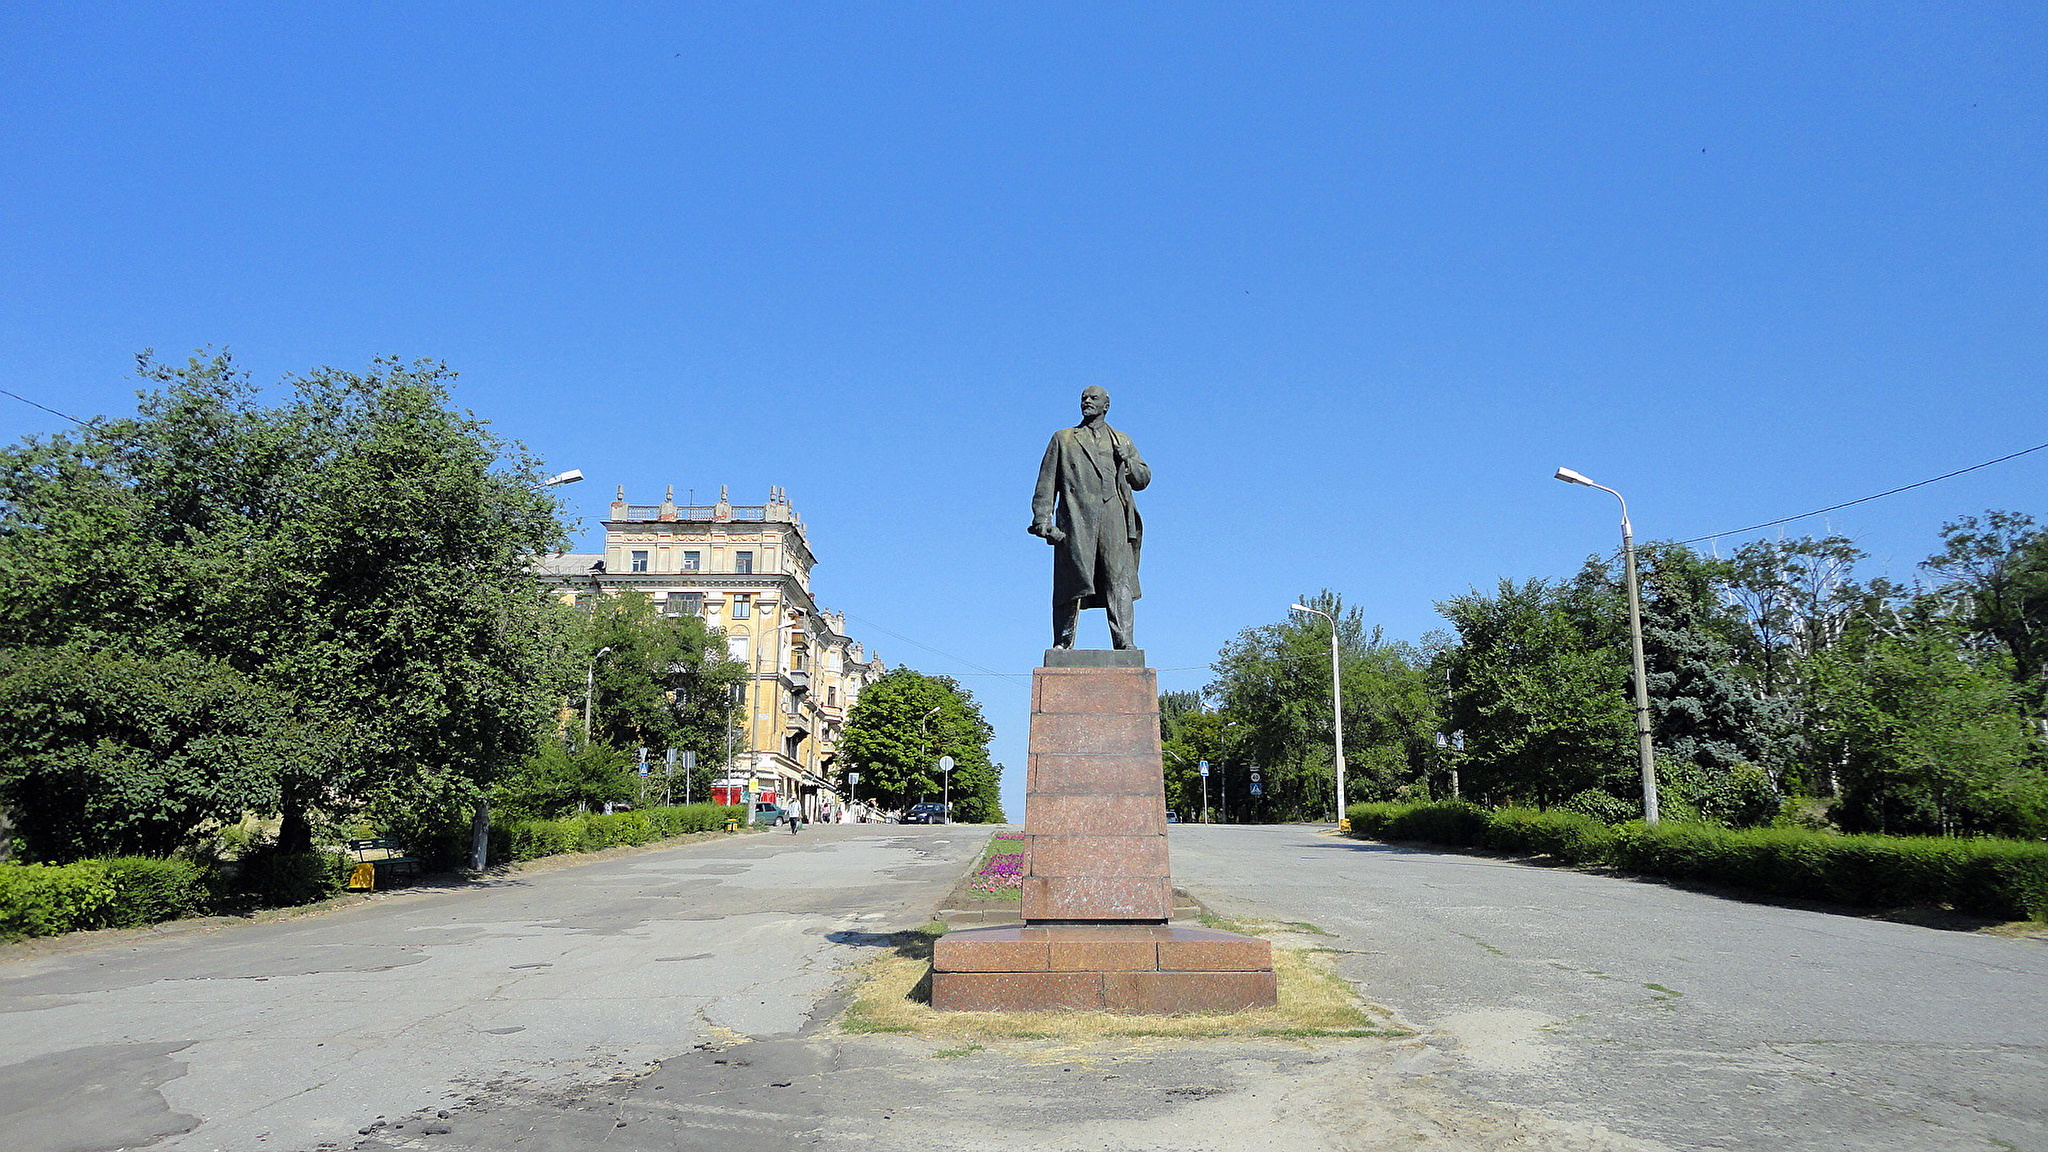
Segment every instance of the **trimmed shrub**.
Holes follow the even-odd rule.
[[[1604,859],[1610,837],[1609,826],[1591,817],[1574,811],[1546,811],[1518,808],[1505,808],[1486,814],[1484,845],[1499,851],[1552,855],[1572,863],[1598,862]]]
[[[108,876],[115,889],[115,901],[104,911],[102,927],[134,927],[199,915],[208,910],[211,900],[203,867],[186,859],[127,856],[105,860]]]
[[[0,938],[11,939],[58,934],[88,926],[115,902],[115,888],[104,861],[91,860],[62,865],[0,863]]]
[[[1460,800],[1412,805],[1389,803],[1352,804],[1347,810],[1354,834],[1392,840],[1414,840],[1462,846],[1479,846],[1483,841],[1487,824],[1485,810]]]
[[[196,914],[204,910],[209,900],[201,867],[187,860],[140,857],[84,860],[64,865],[0,863],[0,940],[110,927],[133,927]]]
[[[693,832],[721,830],[727,820],[743,821],[742,807],[700,804],[571,817],[557,820],[520,820],[492,826],[490,856],[496,862],[531,860],[554,855],[649,843]]]
[[[1777,896],[1811,898],[1864,907],[1939,905],[1993,917],[2048,920],[2048,843],[2009,840],[1835,835],[1794,828],[1731,829],[1710,825],[1668,821],[1653,827],[1637,822],[1608,826],[1577,812],[1510,808],[1487,812],[1465,804],[1394,805],[1355,805],[1350,811],[1354,835],[1383,839],[1412,839],[1458,847],[1481,846],[1501,851],[1546,854],[1571,863],[1604,863],[1644,875],[1721,884]]]

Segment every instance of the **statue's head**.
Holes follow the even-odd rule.
[[[1106,414],[1110,405],[1110,397],[1106,390],[1098,386],[1090,385],[1081,394],[1081,410],[1084,418]]]

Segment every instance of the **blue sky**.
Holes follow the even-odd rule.
[[[130,408],[132,354],[227,346],[261,378],[386,354],[443,358],[464,373],[458,399],[587,484],[567,490],[589,545],[616,484],[634,501],[787,487],[821,555],[814,590],[888,660],[958,675],[984,700],[1019,813],[1028,672],[1045,644],[1049,549],[1024,533],[1037,455],[1093,383],[1154,467],[1138,637],[1168,688],[1199,687],[1220,644],[1327,586],[1409,640],[1441,626],[1432,602],[1503,577],[1562,576],[1616,541],[1612,499],[1549,479],[1563,463],[1628,493],[1642,538],[1687,538],[1833,504],[2048,441],[2048,10],[2036,3],[626,5],[73,5],[22,1],[0,11],[0,384],[80,416]],[[1874,556],[1865,573],[1910,577],[1945,518],[1994,506],[2047,514],[2048,451],[1784,530],[1855,535]],[[0,438],[54,429],[56,418],[0,396]]]

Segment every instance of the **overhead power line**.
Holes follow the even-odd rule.
[[[1691,544],[1776,526],[1872,501],[1948,479],[2048,448],[2048,443],[2043,443],[1996,458],[1930,478],[1867,496],[1801,514],[1768,521],[1733,530],[1705,535],[1678,542],[1682,544]]]
[[[1021,674],[1000,672],[951,653],[946,652],[886,628],[872,621],[849,612],[844,614],[847,618],[928,652],[977,670],[981,674],[1016,680],[1024,680],[1029,678]]]
[[[8,390],[0,389],[0,394],[10,397],[36,408],[72,422],[90,430],[93,429],[93,422],[83,420],[34,401]]]

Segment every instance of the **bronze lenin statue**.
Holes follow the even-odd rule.
[[[1143,528],[1132,494],[1149,486],[1150,472],[1129,436],[1113,428],[1104,420],[1111,401],[1106,390],[1092,385],[1081,393],[1082,422],[1054,433],[1042,461],[1033,498],[1031,532],[1055,547],[1052,601],[1053,647],[1072,649],[1081,609],[1105,608],[1114,649],[1133,649],[1133,602],[1140,596],[1139,565]]]

